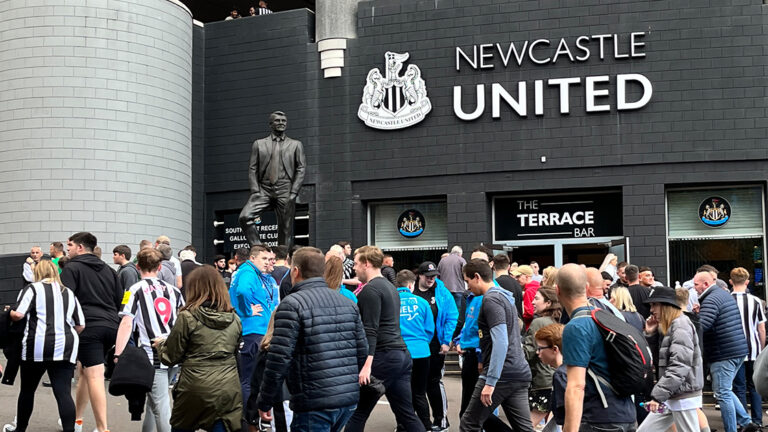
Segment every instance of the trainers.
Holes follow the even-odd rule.
[[[63,431],[63,426],[61,418],[60,417],[57,421],[57,426],[58,424],[57,431]]]
[[[16,429],[17,422],[17,418],[15,415],[13,422],[4,425],[2,431],[5,432],[14,432]]]
[[[77,419],[76,421],[75,419],[74,432],[82,432],[83,428],[83,419]]]
[[[742,432],[756,432],[760,430],[760,428],[757,424],[753,423],[750,423],[747,425],[743,427]]]
[[[263,424],[261,419],[259,419],[258,424],[258,431],[261,432],[266,432],[270,430],[271,428],[271,423]]]

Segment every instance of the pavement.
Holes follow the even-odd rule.
[[[35,406],[28,430],[33,432],[59,431],[57,424],[58,415],[56,403],[50,388],[46,388],[41,385],[37,391],[35,399]],[[110,430],[114,432],[135,431],[141,430],[141,422],[131,422],[126,399],[122,397],[108,396],[108,415]],[[396,425],[394,418],[386,399],[382,398],[372,414],[366,426],[366,431],[379,432],[392,432]],[[460,401],[461,382],[458,376],[446,376],[444,382],[448,399],[450,431],[458,431],[458,412]],[[13,420],[18,392],[18,380],[15,386],[0,385],[0,426]],[[709,420],[712,431],[724,431],[719,411],[715,410],[711,404],[705,404],[705,412]],[[84,431],[91,431],[95,426],[90,408],[86,411]]]

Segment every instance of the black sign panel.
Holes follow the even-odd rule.
[[[602,237],[619,237],[623,235],[622,201],[620,192],[608,193],[585,193],[562,195],[548,195],[513,197],[499,197],[495,199],[494,214],[494,242],[563,238]]]
[[[229,256],[233,254],[236,249],[243,247],[248,248],[250,247],[238,221],[240,210],[216,211],[216,221],[224,223],[216,226],[214,243],[217,253]],[[269,247],[278,246],[278,227],[276,214],[271,209],[262,213],[258,225],[261,241]],[[308,205],[297,205],[296,212],[296,219],[294,223],[294,244],[304,246],[309,244],[308,209]]]

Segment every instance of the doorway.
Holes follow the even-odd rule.
[[[591,267],[599,268],[608,253],[612,253],[616,255],[619,262],[628,260],[629,256],[628,251],[629,241],[628,237],[607,238],[598,238],[558,239],[537,241],[509,242],[504,245],[506,250],[510,250],[511,259],[519,264],[527,264],[532,261],[537,261],[542,269],[550,265],[558,268],[567,263],[581,264]]]

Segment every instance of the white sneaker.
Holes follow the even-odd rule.
[[[14,432],[16,429],[17,422],[17,418],[15,415],[13,422],[8,424],[5,424],[2,431],[5,432]]]
[[[74,425],[74,432],[82,432],[83,428],[82,420],[81,419],[79,424],[77,421],[77,419]]]

